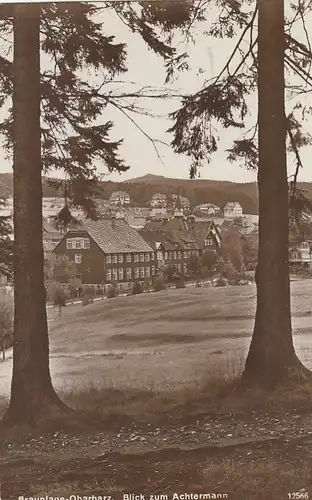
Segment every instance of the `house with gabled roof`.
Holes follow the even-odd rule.
[[[94,221],[86,220],[79,226],[67,232],[54,250],[55,255],[65,255],[76,264],[77,278],[84,284],[105,284],[116,283],[128,285],[135,280],[143,281],[152,279],[156,271],[153,248],[143,239],[137,231],[124,221],[114,218]]]
[[[196,222],[194,217],[185,218],[180,216],[164,221],[150,221],[140,233],[143,238],[147,241],[154,250],[156,254],[156,261],[159,268],[159,261],[166,265],[175,265],[179,271],[185,272],[185,262],[193,255],[201,255],[208,250],[219,251],[221,244],[221,238],[219,228],[211,221]]]
[[[156,207],[157,208],[166,208],[167,204],[167,197],[165,194],[161,193],[155,193],[150,201],[150,207],[152,208]]]
[[[129,205],[131,201],[130,195],[127,193],[123,191],[116,191],[112,193],[109,198],[109,203],[112,205],[116,206],[120,206]]]
[[[239,202],[229,202],[227,203],[226,203],[223,209],[224,215],[224,217],[228,219],[232,219],[240,217],[243,215],[243,210]]]

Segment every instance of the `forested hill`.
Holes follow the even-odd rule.
[[[242,205],[244,213],[254,214],[258,214],[258,195],[256,183],[240,183],[198,179],[194,180],[167,178],[166,177],[149,174],[148,175],[123,182],[115,182],[107,181],[100,184],[99,197],[105,199],[109,198],[110,194],[117,190],[122,190],[128,192],[135,205],[142,205],[147,204],[155,193],[174,194],[179,192],[181,196],[186,196],[190,201],[193,206],[202,203],[210,202],[222,208],[227,201],[237,201]],[[0,196],[8,196],[12,195],[12,173],[4,173],[0,175]],[[62,196],[62,191],[57,192],[44,181],[43,192],[44,197]],[[298,187],[305,191],[306,195],[312,199],[312,183],[299,183]]]

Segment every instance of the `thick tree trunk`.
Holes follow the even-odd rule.
[[[14,337],[13,364],[13,373],[10,404],[3,420],[4,424],[28,423],[32,425],[52,409],[64,407],[53,389],[49,368],[49,353],[44,280],[44,265],[42,237],[42,189],[41,166],[40,115],[40,49],[39,44],[40,4],[19,4],[15,7],[14,28],[14,83],[13,106],[14,159],[13,170],[14,198]]]
[[[284,83],[284,0],[259,0],[259,69],[258,82],[259,102],[258,106],[259,128],[259,163],[258,178],[259,200],[259,242],[258,265],[256,273],[257,293],[257,306],[254,331],[243,377],[245,381],[269,386],[303,377],[309,373],[303,366],[295,354],[292,337],[290,306],[290,294],[288,248],[288,191],[286,157],[286,131]]]

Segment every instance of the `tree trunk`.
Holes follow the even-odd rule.
[[[303,366],[295,354],[292,337],[290,305],[290,292],[288,250],[288,192],[286,154],[286,129],[284,83],[284,0],[259,0],[258,40],[259,56],[258,85],[259,153],[258,185],[259,193],[259,243],[258,264],[256,272],[257,294],[257,306],[253,336],[242,380],[270,387],[275,385],[307,376],[309,372]]]
[[[13,166],[14,202],[14,337],[13,364],[13,374],[9,407],[2,422],[10,425],[22,422],[34,425],[39,419],[53,408],[66,408],[55,393],[52,385],[49,368],[49,352],[44,280],[44,259],[42,239],[42,189],[41,166],[40,111],[40,52],[39,39],[40,17],[40,4],[17,4],[14,8],[14,75],[13,114],[14,154]]]

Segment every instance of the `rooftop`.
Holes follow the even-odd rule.
[[[88,220],[83,223],[80,230],[82,229],[87,231],[90,236],[102,250],[105,253],[151,252],[153,250],[140,235],[137,231],[124,221],[119,219],[115,220],[113,224],[112,220],[105,219],[94,221]]]

